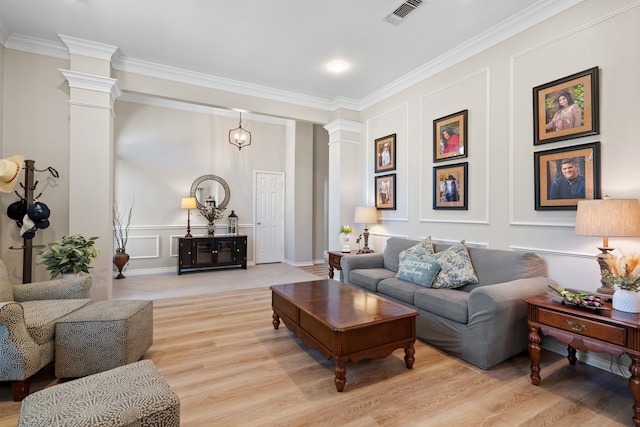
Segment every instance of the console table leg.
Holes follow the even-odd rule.
[[[635,426],[640,426],[640,356],[629,355],[632,361],[631,366],[630,364],[629,369],[631,376],[629,379],[629,385],[632,397],[634,401],[633,410],[634,414],[632,418]]]
[[[542,338],[540,337],[538,327],[536,326],[530,326],[530,331],[528,337],[529,342],[528,347],[528,351],[530,356],[531,362],[531,372],[530,377],[533,385],[539,385],[541,380],[540,373],[540,363],[542,352],[542,348],[540,344],[542,342]]]
[[[278,330],[280,323],[280,317],[274,312],[272,317],[273,319],[272,324],[273,322],[274,329]]]
[[[415,350],[412,342],[405,348],[405,356],[404,358],[406,366],[408,369],[412,369],[413,365],[415,361],[415,356],[414,358]]]
[[[345,362],[340,360],[335,359],[335,368],[334,372],[335,376],[334,381],[336,388],[338,392],[343,392],[346,382],[346,371]]]
[[[569,344],[568,349],[568,351],[567,358],[570,364],[570,365],[574,366],[576,363],[577,359],[576,354],[577,350],[571,346]]]

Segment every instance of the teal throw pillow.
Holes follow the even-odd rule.
[[[430,236],[429,236],[417,244],[405,250],[400,252],[399,257],[399,261],[401,264],[405,257],[409,256],[413,256],[422,259],[429,259],[434,253],[434,251]]]
[[[441,269],[432,286],[434,288],[457,288],[467,284],[478,283],[478,279],[474,269],[468,252],[463,242],[452,245],[444,251],[436,253],[430,258],[440,264]]]
[[[396,277],[399,279],[404,280],[419,285],[427,287],[431,287],[434,279],[440,270],[440,265],[434,261],[424,260],[414,256],[406,256],[400,264]]]

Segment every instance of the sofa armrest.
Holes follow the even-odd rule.
[[[349,275],[352,270],[374,268],[384,268],[383,253],[370,253],[368,254],[362,254],[346,255],[341,258],[342,281],[349,284]]]
[[[558,286],[557,282],[547,277],[531,277],[533,278],[517,279],[512,281],[477,287],[470,292],[468,309],[469,311],[469,324],[484,321],[506,311],[513,311],[517,313],[526,315],[527,308],[524,299],[531,296],[544,293],[548,286]]]
[[[18,302],[36,300],[74,299],[85,299],[90,298],[91,276],[75,277],[16,285],[12,286],[14,300]]]
[[[5,327],[0,329],[0,347],[3,351],[0,355],[0,381],[11,381],[22,380],[34,374],[40,367],[40,356],[41,352],[38,345],[33,339],[29,333],[25,324],[23,307],[19,303],[13,302],[2,302],[0,305],[0,324]]]

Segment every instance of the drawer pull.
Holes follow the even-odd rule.
[[[574,331],[579,332],[583,332],[587,330],[589,326],[577,321],[567,319],[566,322],[570,328]]]

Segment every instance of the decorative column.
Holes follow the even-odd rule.
[[[102,252],[93,263],[91,297],[95,299],[110,299],[112,295],[112,257],[114,252],[112,219],[113,197],[113,139],[114,117],[113,109],[115,100],[121,93],[117,80],[110,78],[111,58],[117,49],[116,47],[60,36],[70,49],[70,70],[60,70],[70,86],[69,111],[70,131],[69,154],[69,234],[79,233],[87,237],[97,236],[96,247]]]
[[[366,187],[362,182],[360,155],[362,123],[341,119],[337,119],[323,127],[329,132],[329,186],[328,232],[329,250],[340,250],[341,246],[339,230],[342,224],[353,225],[355,209],[361,199]]]

